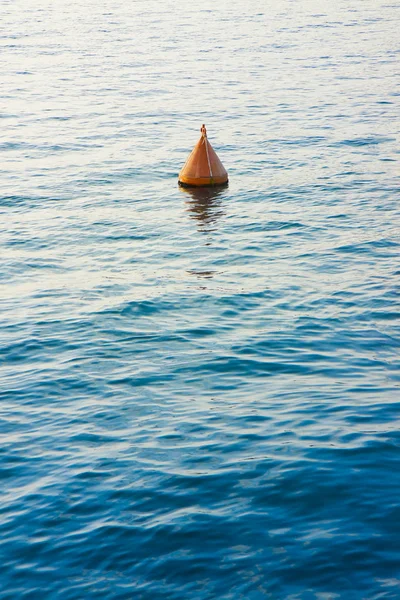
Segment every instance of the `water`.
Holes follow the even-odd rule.
[[[3,0],[1,10],[1,187],[0,194],[1,310],[0,599],[258,600],[263,599],[400,599],[400,469],[399,170],[399,4],[388,0],[339,1],[213,2],[80,2]],[[177,188],[177,174],[198,137],[201,122],[231,177],[228,189],[196,192]]]

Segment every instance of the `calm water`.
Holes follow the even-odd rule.
[[[0,28],[1,115],[0,212],[1,294],[0,599],[124,600],[400,599],[400,375],[399,52],[400,5],[392,0],[224,2],[121,1],[2,0]],[[195,192],[177,188],[177,174],[196,141],[202,122],[231,177],[227,190]]]

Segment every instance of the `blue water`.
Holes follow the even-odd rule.
[[[79,2],[3,0],[1,8],[0,335],[0,600],[83,600],[260,600],[400,599],[400,365],[399,52],[400,4],[389,0],[203,2],[199,3],[112,0]],[[231,179],[228,189],[195,192],[178,188],[177,175],[199,135],[202,122]]]

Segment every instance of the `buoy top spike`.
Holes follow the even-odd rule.
[[[203,137],[207,137],[207,133],[206,129],[205,124],[202,124],[202,126],[200,130],[202,134]]]

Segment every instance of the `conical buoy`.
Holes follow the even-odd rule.
[[[201,128],[201,136],[182,169],[179,174],[179,184],[185,186],[212,186],[224,184],[228,182],[228,174],[208,140],[204,123]]]

